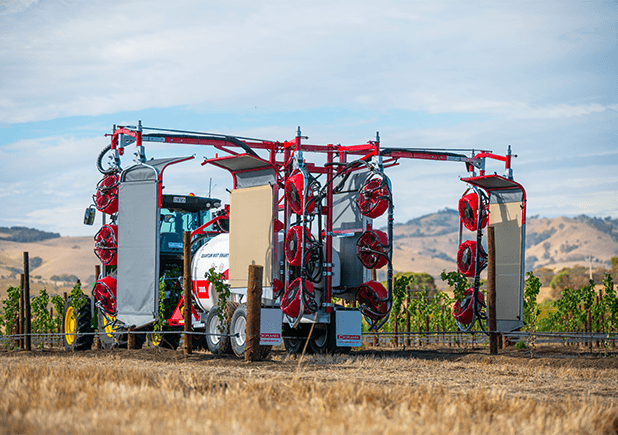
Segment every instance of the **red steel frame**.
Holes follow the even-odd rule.
[[[180,132],[142,127],[140,122],[137,127],[120,126],[107,136],[111,136],[111,149],[117,160],[124,152],[123,144],[135,142],[138,149],[143,152],[143,142],[150,142],[189,145],[203,145],[210,146],[231,156],[237,156],[243,154],[234,150],[240,148],[249,155],[254,150],[266,151],[269,155],[268,160],[276,171],[278,184],[282,186],[291,174],[292,158],[297,151],[326,154],[327,164],[320,166],[306,161],[305,166],[310,173],[326,175],[327,188],[326,193],[326,203],[323,207],[323,213],[326,217],[325,236],[325,261],[326,265],[325,302],[325,312],[332,312],[332,274],[333,194],[332,180],[336,175],[332,163],[348,163],[348,156],[359,156],[359,159],[367,160],[373,157],[381,157],[383,168],[399,165],[399,159],[416,159],[440,161],[453,161],[465,163],[468,171],[474,173],[478,169],[481,177],[485,175],[485,159],[492,159],[504,162],[508,174],[511,168],[511,156],[510,151],[505,157],[482,150],[470,157],[457,153],[440,150],[393,148],[381,149],[379,135],[376,140],[356,145],[317,145],[304,143],[299,128],[295,138],[285,142],[253,139],[206,133]],[[291,212],[283,193],[278,201],[280,211],[284,212],[284,227],[288,228]],[[279,196],[279,188],[275,185],[275,196]],[[161,131],[143,134],[143,130]],[[121,135],[128,136],[133,139],[127,141]],[[337,172],[343,170],[338,167]],[[198,233],[201,228],[193,232]]]

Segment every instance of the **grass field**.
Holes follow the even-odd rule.
[[[0,430],[4,433],[115,433],[130,434],[153,433],[256,433],[307,434],[327,433],[452,434],[497,433],[504,434],[531,434],[616,433],[618,429],[618,358],[580,355],[550,348],[537,350],[538,357],[531,359],[512,348],[496,356],[488,356],[487,349],[444,349],[393,351],[366,350],[343,356],[306,356],[302,359],[275,350],[268,361],[249,364],[230,357],[216,357],[207,352],[197,352],[186,358],[181,351],[149,349],[138,350],[90,351],[72,354],[59,351],[26,352],[14,351],[0,353]]]

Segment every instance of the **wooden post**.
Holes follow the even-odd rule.
[[[407,294],[406,303],[406,330],[405,345],[410,348],[411,343],[410,334],[411,330],[411,326],[410,311],[409,310],[411,302],[410,290],[408,287],[406,290]]]
[[[135,349],[135,328],[136,327],[132,326],[128,328],[127,347],[130,351],[131,350]]]
[[[183,310],[184,318],[184,354],[192,354],[192,337],[190,333],[192,330],[192,305],[191,288],[192,284],[191,279],[191,246],[190,248],[191,234],[189,231],[184,231],[184,244],[183,242],[184,249],[184,272],[183,276],[184,290],[184,312]]]
[[[263,266],[255,265],[250,265],[248,269],[247,309],[246,328],[246,334],[245,361],[250,362],[259,360],[261,356],[260,347],[261,300],[262,296],[262,288]]]
[[[31,351],[31,311],[30,307],[29,264],[29,256],[28,252],[24,252],[23,255],[24,281],[24,286],[23,290],[24,296],[24,312],[25,320],[24,318],[25,332],[24,330],[25,338],[25,351]]]
[[[496,292],[495,269],[495,234],[493,226],[489,226],[488,229],[488,312],[490,336],[490,354],[495,356],[498,352],[498,335],[496,331],[497,327],[496,310]]]
[[[24,307],[25,302],[24,301],[24,289],[25,283],[24,285],[25,279],[24,274],[20,274],[20,298],[19,321],[19,327],[18,332],[21,336],[19,340],[19,344],[22,351],[25,347],[25,340],[23,336],[25,330],[24,323],[25,314]]]

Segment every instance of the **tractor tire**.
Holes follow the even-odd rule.
[[[192,349],[195,350],[208,350],[206,339],[206,337],[203,333],[204,331],[199,330],[195,330],[195,332],[202,332],[202,334],[197,334],[193,335],[192,340]]]
[[[71,303],[72,298],[70,297],[66,300],[63,312],[63,330],[64,332],[63,341],[66,351],[81,351],[91,349],[94,337],[92,333],[93,329],[91,325],[90,298],[84,296],[85,302],[81,308],[76,312]]]
[[[239,303],[228,301],[226,305],[225,316],[226,321],[222,331],[219,330],[219,319],[216,312],[217,308],[215,305],[208,313],[205,334],[207,346],[211,353],[220,355],[233,353],[232,352],[231,344],[229,334],[232,317]],[[226,334],[224,335],[219,335],[217,334]]]

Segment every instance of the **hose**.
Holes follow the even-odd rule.
[[[105,147],[99,154],[96,161],[96,165],[99,172],[105,175],[107,175],[115,173],[120,171],[120,167],[116,166],[112,166],[108,169],[104,169],[102,163],[102,161],[106,153],[111,150],[111,144]]]

